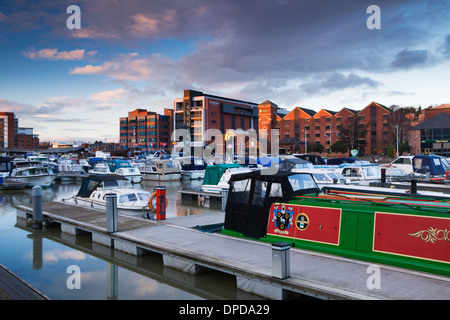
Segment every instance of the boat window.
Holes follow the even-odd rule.
[[[376,169],[372,167],[368,167],[367,169],[366,167],[366,176],[368,177],[372,177],[376,176],[375,177],[379,175],[377,175],[377,171]]]
[[[176,164],[172,161],[168,161],[166,162],[167,168],[175,168],[176,166]]]
[[[360,171],[356,168],[346,168],[342,171],[342,175],[345,177],[361,177],[361,175]]]
[[[400,158],[396,160],[392,163],[395,164],[404,164],[406,159],[404,158]],[[410,163],[410,159],[408,157],[407,159],[408,163]]]
[[[293,175],[288,177],[290,183],[294,192],[298,190],[309,189],[318,188],[317,184],[316,184],[311,175],[307,174],[296,174],[298,175]]]
[[[230,201],[247,204],[250,192],[251,180],[249,179],[244,179],[246,180],[241,180],[233,181],[231,185]]]
[[[283,197],[282,187],[280,183],[272,183],[271,186],[269,197]]]
[[[7,168],[7,163],[0,163],[0,171],[3,172],[9,171],[8,166]]]
[[[414,165],[417,169],[421,169],[422,167],[422,159],[420,158],[415,158],[414,161]]]
[[[253,199],[252,204],[258,206],[264,206],[264,203],[266,192],[268,182],[264,181],[256,180],[255,183],[255,187],[253,195]]]
[[[337,173],[333,172],[328,174],[332,180],[334,179],[338,179],[338,180],[342,178],[343,177],[340,177]]]
[[[313,164],[310,162],[307,162],[303,163],[298,163],[294,165],[293,169],[303,169],[314,168]]]
[[[150,194],[146,193],[138,193],[138,196],[139,200],[147,202],[150,197]]]
[[[128,201],[137,201],[137,197],[136,194],[133,193],[131,194],[126,195],[128,196]]]
[[[119,202],[121,203],[125,202],[129,202],[130,200],[130,202],[137,201],[137,197],[136,194],[132,193],[133,194],[129,194],[121,195],[119,198]]]
[[[320,181],[324,182],[325,181],[329,181],[328,177],[323,173],[315,173],[313,174],[316,180],[316,181]]]

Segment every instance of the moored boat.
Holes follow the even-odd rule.
[[[353,198],[321,192],[311,175],[306,173],[285,172],[281,171],[274,175],[263,175],[258,170],[247,174],[233,175],[230,179],[229,193],[225,213],[225,222],[222,233],[235,236],[248,237],[268,242],[286,242],[295,247],[357,259],[450,276],[450,201],[450,197],[436,198],[421,198],[410,195],[383,197],[373,197],[362,194],[355,194]]]
[[[152,211],[149,209],[148,202],[151,195],[148,191],[133,188],[132,184],[124,176],[113,174],[90,174],[88,177],[84,178],[78,193],[72,197],[63,201],[79,205],[101,209],[106,209],[106,194],[113,193],[117,195],[117,208],[119,213],[152,219],[153,215]]]
[[[147,162],[144,168],[141,172],[142,176],[142,180],[157,181],[179,181],[181,178],[181,170],[178,164],[174,160],[170,159],[159,159],[153,160]]]
[[[4,178],[4,182],[13,181],[23,183],[25,183],[27,187],[33,187],[37,185],[44,187],[48,187],[52,184],[56,177],[56,174],[50,169],[39,164],[40,163],[23,160],[15,160],[13,163],[12,170],[9,176]]]
[[[180,162],[181,168],[181,178],[187,180],[204,179],[206,164],[203,158],[189,157],[183,157],[176,160]]]

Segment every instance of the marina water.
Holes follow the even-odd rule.
[[[162,256],[158,254],[148,254],[141,256],[133,256],[92,242],[90,235],[74,237],[60,232],[60,227],[45,227],[41,230],[34,229],[16,216],[15,204],[32,204],[32,188],[13,190],[0,190],[0,263],[26,282],[50,298],[57,300],[92,300],[113,299],[124,300],[159,299],[163,300],[236,299],[261,299],[260,297],[237,289],[234,276],[214,271],[198,275],[192,275],[163,265]],[[168,219],[179,216],[198,214],[208,214],[221,208],[199,208],[196,203],[182,205],[178,192],[181,188],[190,189],[201,186],[201,180],[194,181],[160,182],[144,181],[134,187],[153,192],[158,184],[166,186],[168,202],[166,215]],[[81,182],[56,182],[51,187],[43,189],[43,202],[66,199],[71,197],[78,192]],[[79,289],[73,286],[71,281],[74,265],[79,271]]]

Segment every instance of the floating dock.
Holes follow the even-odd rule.
[[[450,297],[450,278],[383,265],[375,265],[365,262],[293,248],[289,248],[290,264],[290,276],[282,279],[273,276],[272,259],[273,250],[271,244],[245,239],[232,237],[220,234],[199,231],[198,226],[216,225],[224,222],[224,213],[220,212],[173,218],[160,221],[146,220],[130,216],[118,215],[118,232],[110,233],[106,231],[106,215],[104,211],[76,206],[58,202],[43,203],[43,218],[49,222],[60,225],[61,231],[75,236],[88,233],[92,234],[92,241],[136,256],[154,252],[162,255],[164,265],[194,274],[205,272],[211,269],[234,275],[239,289],[272,299],[287,299],[305,295],[321,299],[333,299],[370,300],[387,299],[412,300],[445,299]],[[32,219],[32,206],[16,205],[18,219]]]
[[[48,297],[38,291],[23,281],[14,274],[4,266],[0,265],[0,300],[48,300]]]

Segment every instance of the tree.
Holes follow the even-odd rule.
[[[338,140],[333,144],[331,146],[331,151],[333,152],[340,153],[344,153],[348,151],[348,150],[342,141],[343,140]]]
[[[399,153],[401,154],[404,152],[409,152],[410,146],[408,140],[408,132],[411,128],[411,123],[406,116],[413,113],[417,115],[421,108],[417,109],[414,107],[401,107],[397,105],[393,105],[389,107],[391,111],[389,122],[390,126],[389,142],[392,147],[396,148],[397,144],[397,139],[398,137]]]
[[[342,142],[346,149],[347,150],[351,150],[356,149],[358,150],[366,146],[367,125],[359,122],[359,118],[355,116],[348,120],[346,124],[340,126],[338,130],[339,138]]]
[[[325,147],[319,142],[315,142],[315,143],[311,145],[311,144],[307,146],[308,152],[323,153],[325,149]]]

